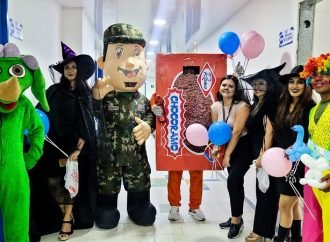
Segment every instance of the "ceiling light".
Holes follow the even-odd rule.
[[[149,56],[154,56],[156,54],[152,51],[148,51],[147,54]]]
[[[156,25],[162,26],[166,24],[166,21],[163,19],[155,19],[153,23]]]
[[[158,45],[159,43],[159,41],[157,40],[150,40],[149,43],[151,45]]]

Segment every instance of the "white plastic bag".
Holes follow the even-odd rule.
[[[67,163],[66,164],[66,173],[64,178],[65,182],[65,188],[69,191],[70,195],[71,198],[75,197],[78,193],[79,185],[79,178],[78,167],[78,163],[79,162],[68,159]]]
[[[269,177],[267,173],[266,173],[264,169],[260,168],[257,168],[256,175],[257,176],[259,189],[265,194],[269,187]]]

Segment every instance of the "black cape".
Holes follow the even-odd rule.
[[[79,156],[79,191],[74,201],[73,207],[74,221],[74,229],[85,229],[93,227],[94,223],[94,216],[96,205],[96,163],[97,157],[96,144],[95,125],[92,107],[92,97],[89,90],[86,95],[77,95],[77,107],[80,112],[82,122],[86,135],[85,145]],[[39,241],[42,235],[58,232],[61,230],[63,216],[57,203],[49,191],[46,172],[39,161],[36,166],[29,171],[31,195],[30,214],[30,238],[31,242]],[[59,91],[63,91],[61,84],[56,84],[47,89],[47,99],[49,103],[56,106],[58,102],[64,101],[53,98]],[[39,104],[36,108],[42,109]]]

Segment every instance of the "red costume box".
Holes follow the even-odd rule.
[[[211,115],[211,105],[216,99],[216,94],[219,90],[220,80],[226,73],[227,65],[227,56],[220,54],[202,54],[191,53],[187,54],[158,54],[156,57],[156,95],[162,97],[165,114],[165,122],[161,123],[158,119],[156,126],[156,166],[157,170],[204,170],[219,169],[217,164],[209,161],[204,154],[206,146],[200,147],[194,146],[188,142],[185,136],[185,132],[188,126],[195,123],[201,124],[207,128],[212,124]]]

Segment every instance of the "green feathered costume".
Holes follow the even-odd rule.
[[[29,232],[29,202],[30,198],[29,181],[27,171],[33,167],[42,154],[42,149],[44,141],[44,128],[42,122],[29,99],[22,94],[27,88],[31,87],[32,92],[42,105],[47,112],[49,109],[45,94],[45,81],[37,61],[35,57],[27,55],[22,57],[19,50],[15,44],[9,43],[4,46],[0,44],[0,209],[3,215],[4,231],[4,237],[6,242],[25,242],[29,241],[28,230]],[[24,130],[28,130],[28,138],[30,145],[29,151],[23,154],[23,134]]]

